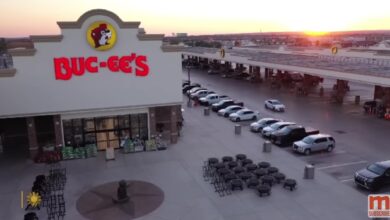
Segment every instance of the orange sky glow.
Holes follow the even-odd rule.
[[[80,1],[70,0],[65,1],[39,0],[30,1],[22,0],[1,0],[0,5],[2,12],[0,16],[0,37],[22,37],[33,35],[60,34],[56,21],[74,21],[85,12],[92,9],[101,8],[112,11],[126,21],[141,21],[141,27],[144,27],[147,33],[163,33],[169,36],[173,33],[206,34],[268,32],[301,31],[307,33],[323,33],[331,31],[366,30],[390,30],[390,0],[375,0],[367,1],[359,0],[351,1],[329,0],[289,0],[255,1],[246,0],[234,1],[210,1],[200,0],[194,1],[170,0],[160,1],[144,0],[140,1],[116,0],[84,0]]]

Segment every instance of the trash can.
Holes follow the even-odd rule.
[[[358,105],[360,104],[360,96],[355,96],[355,104]]]
[[[235,131],[236,136],[237,135],[241,134],[241,125],[237,124],[234,126],[235,130],[234,128]]]
[[[207,107],[205,108],[204,109],[204,116],[209,116],[210,114],[210,109],[211,108]]]
[[[263,144],[263,152],[267,152],[268,153],[272,151],[272,145],[270,141],[265,141]]]
[[[313,165],[309,164],[308,163],[305,167],[304,172],[304,179],[314,179],[314,173],[315,173],[314,171],[315,169]]]

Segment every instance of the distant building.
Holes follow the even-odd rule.
[[[186,33],[176,33],[176,37],[186,37],[189,35]]]

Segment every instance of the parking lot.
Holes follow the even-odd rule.
[[[308,156],[293,153],[291,147],[283,148],[287,151],[306,162],[315,165],[316,169],[327,173],[341,182],[354,188],[364,194],[368,194],[367,191],[357,188],[353,181],[353,176],[356,171],[367,166],[369,163],[389,159],[390,151],[388,140],[388,132],[390,129],[390,124],[386,121],[378,119],[373,116],[363,114],[362,107],[353,103],[353,96],[360,95],[364,101],[372,98],[373,86],[355,83],[349,83],[351,90],[348,94],[343,105],[331,103],[329,97],[320,97],[316,94],[311,94],[307,97],[296,96],[288,90],[277,90],[271,89],[267,83],[251,83],[247,81],[241,80],[221,78],[220,76],[207,74],[206,71],[195,70],[191,70],[191,82],[195,82],[199,83],[204,87],[214,91],[219,94],[227,95],[236,100],[244,102],[245,106],[260,113],[260,118],[267,117],[272,117],[281,119],[287,121],[295,122],[300,125],[306,126],[319,129],[323,133],[332,135],[336,141],[336,147],[334,151],[330,153],[314,153]],[[277,113],[264,109],[264,101],[270,98],[276,98],[286,105],[286,112],[282,113]],[[323,85],[326,92],[330,90],[333,80],[326,79]],[[238,122],[244,127],[241,129],[249,129],[250,122]],[[390,192],[390,186],[379,191],[383,193]],[[187,71],[183,69],[183,78],[187,80]],[[264,141],[259,135],[259,144]],[[222,117],[221,120],[229,120]],[[211,115],[218,117],[215,113]]]

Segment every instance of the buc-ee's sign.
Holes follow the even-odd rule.
[[[149,67],[147,63],[147,57],[142,55],[137,55],[133,52],[131,55],[123,56],[111,56],[106,59],[108,60],[99,60],[97,56],[85,57],[74,57],[68,58],[66,57],[54,58],[55,78],[58,80],[70,80],[74,76],[82,76],[87,72],[93,74],[99,73],[100,68],[105,68],[114,73],[121,72],[127,74],[135,73],[135,75],[143,77],[148,75],[149,71]]]
[[[147,57],[143,55],[138,55],[132,52],[131,54],[122,56],[111,56],[104,60],[99,60],[98,56],[82,57],[64,57],[54,58],[54,62],[55,76],[56,80],[70,80],[74,76],[81,76],[87,73],[96,74],[103,68],[115,73],[120,72],[127,74],[131,74],[133,73],[137,76],[143,77],[149,75],[149,67],[147,63]],[[112,48],[115,44],[117,40],[117,36],[115,28],[107,22],[102,21],[98,21],[91,24],[86,31],[86,39],[88,44],[94,49],[98,51],[106,51]]]

